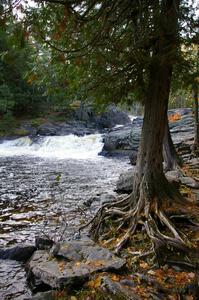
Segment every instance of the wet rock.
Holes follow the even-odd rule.
[[[96,120],[97,126],[100,128],[112,128],[118,124],[123,125],[131,123],[131,121],[128,115],[125,113],[119,110],[118,109],[116,106],[112,105],[110,105],[107,110],[107,111],[101,114]]]
[[[54,244],[54,241],[52,239],[45,237],[41,236],[37,236],[35,239],[35,245],[38,250],[47,250],[51,249]]]
[[[37,134],[46,136],[51,136],[56,135],[59,130],[59,127],[56,125],[52,123],[48,122],[43,124],[39,126],[38,126],[37,130]]]
[[[114,129],[104,136],[103,143],[104,141],[104,146],[102,150],[101,155],[108,155],[112,156],[121,155],[129,155],[133,152],[131,151],[137,152],[139,144],[141,128],[132,127],[132,125],[125,125],[125,126],[117,128]]]
[[[61,244],[59,250],[57,254],[57,258],[51,256],[49,252],[40,250],[36,251],[33,256],[29,262],[28,266],[29,272],[29,278],[36,278],[40,280],[44,283],[49,285],[53,288],[62,288],[65,286],[77,285],[82,282],[86,280],[90,275],[96,272],[102,271],[115,270],[120,270],[125,264],[125,260],[117,257],[107,249],[101,247],[95,244],[90,240],[79,240],[81,241],[70,242]]]
[[[41,125],[37,128],[37,135],[46,136],[62,136],[72,134],[76,135],[81,136],[89,134],[95,133],[96,129],[96,127],[95,126],[91,124],[87,124],[86,122],[80,121],[74,121],[72,120],[67,122],[47,122]]]
[[[2,249],[0,249],[0,259],[7,259],[11,260],[22,261],[24,262],[28,260],[32,255],[36,249],[36,247],[29,245],[19,245],[12,248]]]
[[[132,151],[130,155],[129,154],[129,158],[131,165],[136,165],[137,157],[137,152],[136,151]]]
[[[31,295],[31,292],[27,285],[26,277],[26,273],[22,264],[18,262],[11,260],[1,260],[0,258],[0,299],[3,300],[13,299],[14,300],[25,300],[30,299]]]
[[[130,168],[130,169],[120,174],[119,178],[116,184],[116,191],[119,193],[131,193],[133,188],[133,181],[135,169],[134,168]]]
[[[96,197],[96,195],[90,198],[86,201],[84,203],[85,206],[89,207],[94,203],[92,202],[96,202],[100,204],[101,206],[101,204],[105,204],[106,202],[110,202],[115,200],[116,199],[116,195],[115,194],[105,193],[100,194],[102,195],[97,195]]]
[[[128,155],[132,156],[132,161],[135,165],[136,157],[136,152],[137,154],[140,138],[143,119],[142,117],[137,117],[139,118],[134,119],[131,125],[129,124],[125,125],[121,127],[111,129],[104,137],[104,146],[101,155],[109,156]],[[189,142],[193,141],[194,133],[194,124],[193,117],[191,114],[191,109],[179,109],[177,110],[172,110],[167,114],[172,115],[179,114],[179,120],[173,121],[169,123],[171,133],[174,144],[180,152],[180,154],[190,154],[191,150]],[[187,153],[182,153],[182,148],[186,146],[186,151],[184,150]],[[186,160],[189,158],[187,156]]]
[[[36,294],[30,298],[26,300],[54,300],[58,299],[57,296],[58,298],[58,293],[55,291],[54,291],[50,290],[52,291],[41,292]]]

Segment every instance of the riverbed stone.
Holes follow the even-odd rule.
[[[35,239],[35,245],[38,250],[50,250],[54,244],[54,241],[46,236],[36,236]]]
[[[67,242],[60,244],[60,248],[57,253],[56,257],[51,255],[49,251],[40,250],[36,251],[29,262],[28,266],[29,274],[29,278],[34,277],[40,280],[45,284],[48,284],[52,288],[62,288],[65,286],[77,285],[82,282],[89,278],[90,275],[96,272],[103,271],[116,270],[120,270],[125,264],[125,260],[120,258],[116,256],[106,248],[101,247],[97,245],[92,241],[88,239],[89,240],[83,240],[72,242]]]
[[[199,182],[190,177],[181,177],[180,179],[181,183],[189,187],[197,189],[199,188]]]
[[[10,248],[0,249],[0,259],[6,259],[20,261],[24,262],[28,260],[32,255],[36,249],[36,247],[31,245],[21,245],[23,244]]]
[[[130,168],[126,171],[121,173],[118,180],[116,184],[116,191],[119,193],[128,193],[132,192],[133,186],[133,182],[135,170],[135,168]]]

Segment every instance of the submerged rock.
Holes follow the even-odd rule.
[[[77,285],[82,282],[86,280],[92,274],[99,271],[120,270],[125,264],[125,260],[117,257],[111,252],[108,249],[100,247],[90,240],[82,240],[78,241],[60,244],[60,247],[57,253],[56,257],[52,257],[51,253],[47,251],[39,250],[35,252],[28,265],[29,275],[29,279],[35,279],[39,280],[45,284],[47,284],[52,288],[62,288],[65,286]]]
[[[26,273],[22,263],[14,261],[15,260],[1,260],[0,258],[0,299],[3,300],[8,300],[12,299],[15,300],[26,300],[31,298],[31,292],[27,284],[26,275]]]
[[[36,247],[29,245],[18,245],[12,248],[0,249],[0,259],[6,259],[20,261],[24,262],[28,260],[32,255],[36,249]]]

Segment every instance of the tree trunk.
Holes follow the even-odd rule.
[[[90,222],[92,224],[90,232],[94,239],[105,239],[112,230],[114,223],[117,227],[115,232],[121,233],[119,241],[114,247],[116,252],[119,252],[135,232],[140,223],[144,226],[149,237],[153,243],[157,254],[160,249],[164,251],[168,247],[176,248],[183,251],[188,249],[188,242],[184,234],[178,231],[165,212],[170,212],[173,216],[177,213],[183,215],[191,210],[190,203],[186,202],[179,193],[167,180],[163,171],[163,144],[166,126],[168,126],[167,115],[168,102],[172,72],[173,60],[175,56],[177,21],[177,14],[179,1],[170,0],[166,0],[161,2],[163,6],[161,16],[165,26],[158,28],[159,40],[154,50],[150,66],[149,75],[149,82],[145,105],[143,125],[133,185],[133,191],[131,195],[121,200],[117,200],[113,203],[109,203],[102,206],[94,217]],[[162,234],[158,227],[159,223],[164,224],[169,232],[169,235]],[[125,235],[121,228],[127,228]]]
[[[198,87],[197,83],[193,85],[193,89],[194,105],[194,122],[195,120],[194,124],[195,128],[194,129],[194,151],[196,151],[199,146],[199,124],[198,107],[199,109],[198,102]]]
[[[165,133],[163,143],[163,155],[165,167],[165,171],[175,170],[179,165],[180,168],[181,164],[181,161],[177,153],[174,145],[172,139],[171,134],[169,128],[168,121],[168,117],[167,120],[165,128]]]
[[[172,71],[172,67],[165,59],[164,61],[158,57],[156,57],[151,65],[150,76],[147,100],[145,104],[145,108],[142,132],[136,167],[137,170],[134,182],[133,190],[136,198],[136,203],[142,197],[148,201],[152,201],[156,195],[161,198],[166,196],[165,189],[168,190],[168,184],[163,172],[163,156],[162,152],[165,129],[167,125],[167,111],[169,94]],[[150,203],[144,205],[151,205]]]
[[[133,186],[134,190],[135,200],[137,201],[143,196],[147,202],[153,201],[154,197],[160,198],[170,195],[168,183],[163,172],[163,144],[166,127],[168,131],[167,111],[173,63],[175,59],[175,50],[177,38],[177,25],[179,1],[167,0],[162,2],[162,9],[161,16],[162,20],[161,24],[155,24],[159,30],[159,40],[155,46],[152,56],[152,60],[150,68],[148,91],[146,96],[144,117],[141,140],[138,155],[136,168],[137,170]],[[152,203],[145,203],[149,209]]]

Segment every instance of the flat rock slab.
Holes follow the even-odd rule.
[[[58,252],[56,257],[52,256],[49,251],[39,250],[35,252],[30,261],[28,266],[31,276],[39,280],[53,288],[63,288],[64,286],[68,286],[76,284],[85,280],[92,274],[96,272],[119,270],[124,266],[126,261],[116,256],[110,251],[95,244],[92,241],[88,240],[86,241],[82,241],[70,242],[61,244]]]

